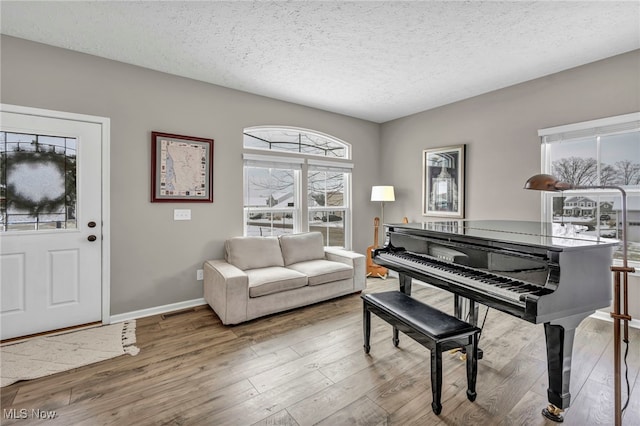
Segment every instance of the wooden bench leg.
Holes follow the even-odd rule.
[[[477,395],[476,392],[477,367],[478,351],[478,334],[476,333],[469,337],[472,339],[472,343],[466,346],[467,359],[467,381],[468,383],[467,396],[470,401],[475,401]]]
[[[370,345],[371,323],[371,312],[367,308],[366,304],[363,304],[363,322],[364,344],[364,350],[367,355],[370,351]]]
[[[432,407],[433,411],[437,416],[442,412],[441,398],[442,378],[442,361],[441,346],[436,343],[436,347],[431,351],[431,376],[432,398]]]

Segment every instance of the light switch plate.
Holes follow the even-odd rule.
[[[174,209],[174,220],[191,220],[191,210],[189,209]]]

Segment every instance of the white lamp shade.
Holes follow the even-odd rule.
[[[371,201],[377,201],[384,202],[395,201],[394,186],[373,186],[371,193]]]

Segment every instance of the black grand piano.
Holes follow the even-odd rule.
[[[569,389],[574,332],[579,323],[598,309],[610,306],[612,295],[612,275],[610,269],[617,240],[594,237],[577,232],[574,226],[538,222],[453,220],[416,223],[388,224],[384,247],[372,251],[373,262],[399,273],[400,291],[411,294],[411,282],[413,278],[451,292],[455,295],[455,315],[477,326],[477,302],[535,324],[544,323],[546,341],[549,385],[548,390],[549,406],[542,411],[545,416],[556,421],[562,421],[562,411],[571,405]]]

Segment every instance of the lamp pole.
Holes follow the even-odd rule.
[[[622,341],[628,344],[629,340],[628,322],[632,319],[628,312],[628,274],[635,272],[635,268],[628,266],[627,243],[627,216],[626,193],[623,188],[615,186],[576,186],[571,189],[614,189],[620,191],[622,201],[621,205],[623,254],[623,262],[622,266],[611,265],[611,269],[614,274],[614,285],[613,310],[610,314],[613,320],[614,326],[614,381],[615,393],[614,397],[615,417],[615,426],[622,426],[621,381],[621,345]],[[624,321],[623,338],[621,342],[621,320]]]
[[[371,201],[379,201],[381,204],[381,224],[384,234],[384,202],[390,202],[395,201],[395,194],[393,186],[373,186],[371,194]],[[375,242],[379,245],[379,240]],[[383,238],[384,241],[384,235]]]

